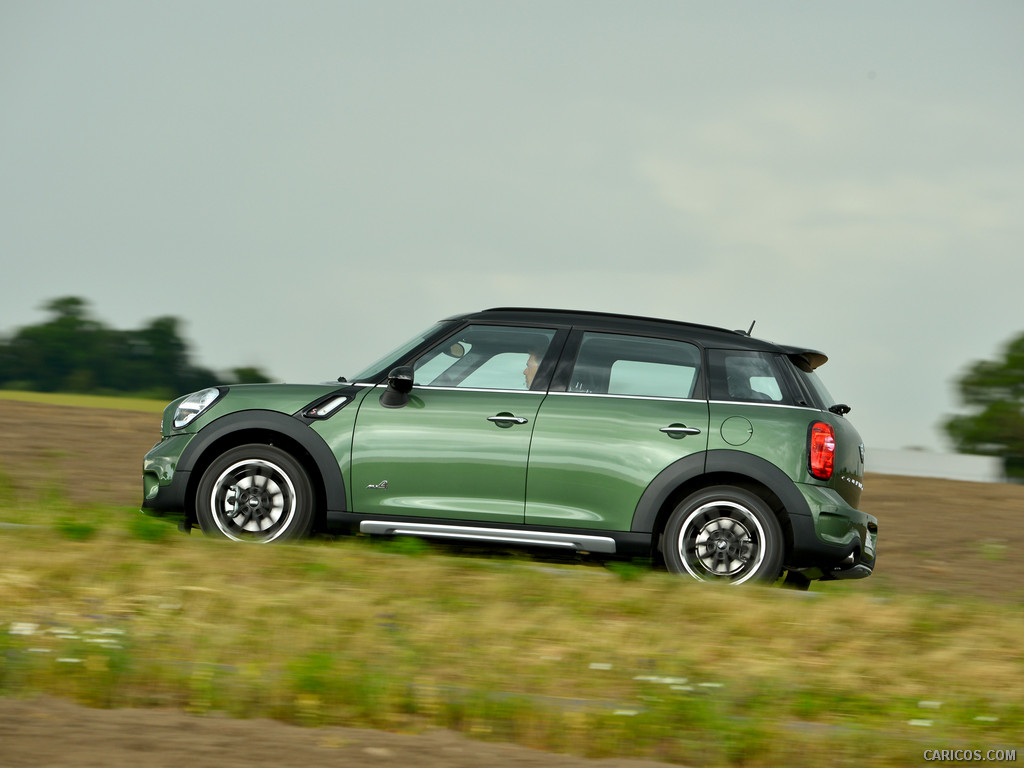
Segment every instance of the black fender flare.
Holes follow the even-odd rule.
[[[238,432],[253,431],[272,432],[282,434],[299,445],[309,454],[321,476],[325,492],[326,509],[333,511],[347,511],[346,491],[341,469],[331,449],[321,436],[303,422],[291,416],[278,412],[266,410],[246,410],[232,413],[218,418],[200,430],[188,444],[178,460],[176,471],[191,474],[210,447],[222,439]]]
[[[739,451],[727,450],[712,450],[685,457],[668,466],[655,477],[641,496],[634,513],[631,531],[650,534],[654,532],[659,512],[674,491],[681,486],[704,475],[724,473],[746,477],[766,487],[779,498],[788,514],[810,516],[810,510],[805,499],[789,476],[775,465],[760,457]]]

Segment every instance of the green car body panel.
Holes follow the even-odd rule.
[[[415,390],[406,407],[394,409],[381,406],[379,397],[367,396],[360,404],[352,443],[358,447],[352,461],[352,508],[360,513],[421,516],[522,524],[524,519],[525,495],[531,436],[543,393],[434,390]],[[487,418],[505,414],[524,423],[496,423]]]
[[[703,453],[707,445],[708,405],[706,401],[665,400],[551,393],[542,404],[531,448],[529,486],[527,490],[527,521],[536,525],[582,527],[605,530],[629,530],[637,504],[654,477],[667,466],[686,456]],[[700,429],[698,434],[674,437],[659,430],[674,426]]]
[[[186,398],[182,397],[170,403],[164,410],[161,421],[162,439],[145,455],[143,463],[144,503],[158,499],[161,489],[171,487],[178,470],[179,462],[196,436],[223,418],[238,414],[248,414],[261,411],[279,414],[294,413],[318,398],[338,390],[338,385],[300,385],[268,384],[264,385],[239,385],[230,388],[230,401],[221,395],[215,403],[182,428],[175,428],[173,421],[176,410]],[[228,387],[221,387],[221,391],[226,394]]]
[[[739,333],[681,323],[590,313],[512,309],[486,311],[444,320],[350,383],[219,387],[176,400],[164,410],[161,439],[143,459],[143,511],[184,516],[186,528],[219,515],[239,540],[275,540],[295,503],[315,506],[314,528],[341,526],[357,531],[553,546],[627,556],[663,555],[671,570],[739,582],[790,572],[805,578],[861,578],[871,573],[876,557],[877,519],[859,510],[865,455],[860,436],[816,380],[812,370],[826,360],[820,353],[770,344]],[[292,456],[308,479],[312,499],[298,499],[305,484],[264,469],[260,445],[274,446]],[[217,459],[229,451],[254,454],[225,469]],[[201,481],[214,491],[204,499],[196,494]]]

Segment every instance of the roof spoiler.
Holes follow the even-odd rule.
[[[786,354],[794,364],[804,372],[811,372],[827,362],[828,358],[825,354],[818,351],[789,347],[785,347],[784,350]]]

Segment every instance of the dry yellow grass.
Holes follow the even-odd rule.
[[[132,529],[128,513],[91,512],[96,531],[83,542],[61,538],[54,528],[0,530],[0,627],[32,626],[28,634],[5,636],[6,654],[19,662],[5,673],[6,685],[60,693],[103,706],[171,704],[199,712],[220,709],[239,715],[264,715],[313,724],[339,723],[414,730],[433,723],[559,749],[567,729],[576,729],[596,755],[624,749],[664,759],[694,762],[693,740],[707,739],[713,764],[734,762],[729,750],[739,723],[755,722],[765,742],[747,745],[763,758],[788,754],[795,744],[842,744],[851,731],[870,730],[898,765],[928,720],[933,736],[977,743],[1007,742],[1018,733],[1024,675],[1019,638],[1024,635],[1022,612],[993,603],[851,593],[818,596],[778,590],[715,588],[692,584],[659,572],[626,580],[600,567],[458,556],[445,552],[401,553],[353,540],[273,547],[243,547],[177,534],[152,541]],[[855,738],[836,755],[859,755]],[[67,655],[81,660],[71,668],[55,661]],[[832,730],[803,732],[800,723]],[[624,732],[633,746],[617,743]]]

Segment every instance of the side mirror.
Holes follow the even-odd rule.
[[[380,398],[380,405],[389,408],[401,408],[409,402],[409,395],[414,385],[414,372],[412,368],[407,366],[400,366],[391,370],[388,376],[386,389]]]

